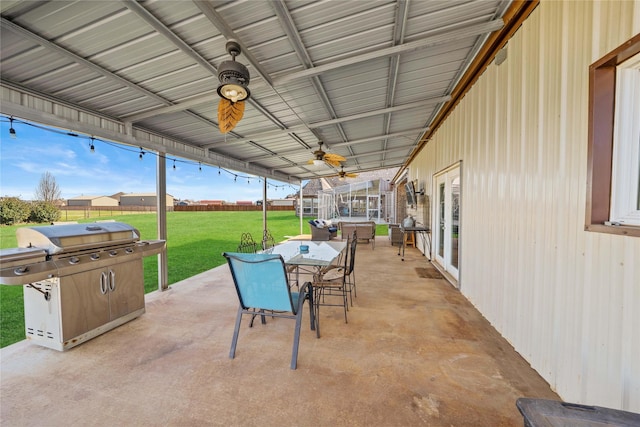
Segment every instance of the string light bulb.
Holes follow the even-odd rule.
[[[12,139],[16,139],[17,137],[17,135],[15,130],[13,127],[13,121],[14,121],[13,117],[10,117],[10,127],[9,132],[11,140]]]
[[[173,158],[173,170],[176,170],[175,158],[174,160]]]
[[[94,137],[91,137],[90,146],[90,152],[93,153],[95,152],[94,139]]]
[[[140,149],[139,159],[142,161],[145,154],[144,150],[143,150],[141,146]]]
[[[199,171],[202,172],[202,169],[201,162],[199,162]]]

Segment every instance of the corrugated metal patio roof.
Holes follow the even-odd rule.
[[[452,94],[487,40],[504,31],[512,0],[442,1],[419,0],[341,1],[290,0],[270,1],[73,1],[42,2],[5,0],[1,4],[1,52],[2,114],[75,131],[200,162],[282,180],[296,181],[337,174],[337,168],[307,164],[322,139],[326,152],[344,156],[346,173],[404,166],[426,140],[431,125],[447,103],[453,103]],[[217,114],[217,72],[220,62],[231,59],[224,46],[229,38],[237,40],[243,53],[235,59],[249,67],[251,96],[238,126],[227,134],[219,132]]]

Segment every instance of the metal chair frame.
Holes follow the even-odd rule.
[[[239,300],[239,304],[229,357],[234,359],[242,317],[244,314],[252,316],[251,327],[256,316],[260,315],[262,324],[266,324],[266,311],[270,311],[269,316],[296,320],[290,368],[297,369],[297,359],[304,301],[309,300],[310,308],[310,329],[316,331],[316,335],[319,339],[319,328],[314,307],[314,292],[311,282],[307,282],[301,287],[299,292],[291,292],[288,281],[286,268],[283,258],[279,255],[265,254],[230,253],[226,252],[222,255],[227,259]]]
[[[348,248],[346,252],[341,259],[342,263],[337,265],[330,266],[316,274],[312,283],[314,292],[315,307],[318,329],[319,331],[319,312],[320,306],[342,306],[344,310],[344,315],[345,323],[349,323],[347,313],[349,309],[349,300],[346,295],[351,293],[350,271],[353,265],[351,261],[355,254],[355,248],[357,244],[357,237],[355,231],[352,237],[348,238],[347,244]],[[325,276],[334,271],[342,272],[340,276],[329,279]],[[340,303],[335,302],[327,302],[327,297],[332,298],[340,297]]]
[[[240,243],[237,248],[236,252],[241,253],[256,253],[258,248],[258,247],[251,234],[247,232],[242,233]]]

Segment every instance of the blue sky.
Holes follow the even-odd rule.
[[[21,122],[14,122],[17,138],[9,138],[9,121],[7,117],[0,117],[0,196],[15,196],[27,201],[32,199],[43,173],[48,171],[54,176],[61,191],[61,197],[67,199],[82,195],[110,195],[120,192],[128,193],[155,192],[156,163],[157,157],[151,152],[139,159],[139,148],[98,140],[94,142],[95,152],[90,151],[90,138],[86,136],[76,137],[37,128]],[[173,156],[167,156],[167,192],[177,199],[206,200],[214,199],[234,202],[240,200],[258,200],[262,198],[262,182],[256,177],[247,178],[245,173],[219,171],[217,167],[203,166],[200,172],[198,164]],[[297,191],[297,186],[269,180],[268,199],[283,198]],[[234,173],[239,175],[234,183]]]

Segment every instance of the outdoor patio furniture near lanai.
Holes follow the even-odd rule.
[[[236,252],[245,253],[256,253],[258,247],[251,234],[249,233],[242,233],[240,243],[237,248]]]
[[[337,232],[338,228],[330,224],[327,225],[324,220],[310,220],[309,225],[312,236],[312,241],[327,241],[332,239],[337,236]]]
[[[357,231],[358,238],[362,244],[371,242],[372,249],[375,249],[375,245],[376,223],[373,221],[342,221],[338,224],[341,231],[342,239],[350,237],[354,230]]]
[[[290,369],[296,369],[300,332],[304,302],[309,299],[310,309],[310,324],[311,330],[316,330],[316,336],[319,337],[314,310],[312,284],[308,282],[301,286],[299,292],[291,292],[283,258],[279,255],[263,253],[257,254],[235,253],[223,253],[230,268],[239,300],[239,304],[229,357],[234,359],[242,317],[245,313],[253,317],[260,315],[263,326],[266,322],[265,311],[270,311],[268,317],[295,319],[295,330]]]
[[[357,244],[357,237],[355,231],[346,243],[348,247],[341,259],[342,263],[339,265],[329,265],[314,276],[313,282],[314,296],[317,316],[319,326],[319,306],[342,306],[344,310],[345,323],[348,323],[347,313],[349,300],[346,295],[351,296],[352,285],[355,286],[355,281],[350,280],[353,269]],[[327,301],[331,298],[331,302]]]
[[[274,238],[270,231],[271,230],[265,229],[263,232],[262,249],[265,250],[274,247],[276,243]]]

